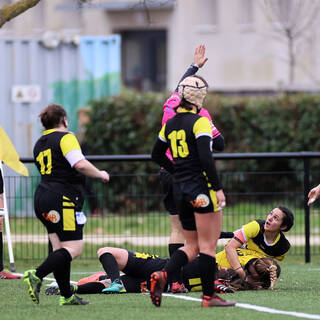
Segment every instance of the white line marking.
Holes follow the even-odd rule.
[[[245,308],[243,309],[248,309],[274,314],[278,314],[287,315],[299,318],[310,319],[315,319],[320,320],[320,315],[304,313],[300,312],[288,311],[279,310],[267,307],[262,307],[260,306],[243,303],[236,303],[235,307]],[[177,295],[163,293],[163,296],[185,300],[201,302],[202,300],[198,298],[191,297],[180,295],[175,294]],[[49,278],[45,277],[44,280],[52,281],[56,281],[55,280],[54,278]],[[75,281],[71,281],[70,279],[70,283],[74,283],[74,284],[78,283]],[[23,274],[17,273],[14,274],[19,275],[23,277]],[[79,274],[81,274],[80,271]]]
[[[54,278],[50,278],[46,277],[42,279],[44,280],[51,281],[55,281],[55,279]],[[20,275],[22,277],[25,275],[20,273],[15,273],[16,275]],[[74,281],[71,281],[70,279],[70,283],[76,284],[78,282]]]
[[[300,312],[288,311],[279,310],[271,308],[258,306],[249,304],[241,303],[236,303],[235,307],[239,307],[241,308],[254,310],[262,312],[270,313],[275,314],[279,314],[292,316],[300,318],[311,319],[320,319],[320,315],[303,313]],[[164,292],[163,296],[180,299],[201,302],[201,299],[198,298],[188,297],[180,295],[166,294]]]

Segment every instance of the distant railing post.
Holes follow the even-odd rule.
[[[310,209],[308,205],[307,206],[308,199],[308,195],[310,188],[310,159],[308,158],[304,158],[304,201],[305,221],[305,260],[306,264],[311,262],[310,253]]]

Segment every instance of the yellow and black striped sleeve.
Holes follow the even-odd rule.
[[[212,138],[212,132],[209,119],[205,117],[200,117],[195,123],[193,127],[193,132],[196,138],[197,138],[204,136],[208,136],[211,140]]]
[[[60,147],[64,157],[67,153],[73,150],[80,150],[81,152],[81,148],[77,139],[74,134],[70,133],[64,135],[60,141]]]

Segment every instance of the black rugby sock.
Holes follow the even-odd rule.
[[[174,252],[178,250],[179,248],[184,246],[184,243],[170,243],[168,246],[169,253],[170,257],[172,256]]]
[[[170,257],[181,247],[185,246],[184,245],[183,243],[170,243],[168,246]],[[174,272],[170,275],[172,282],[172,283],[177,282],[182,283],[182,275],[181,270],[176,271],[178,272]]]
[[[115,258],[111,253],[108,252],[103,254],[99,257],[99,259],[104,269],[107,274],[107,277],[111,279],[112,283],[115,279],[119,279],[120,277],[119,267],[117,262]]]
[[[166,264],[164,269],[167,273],[167,279],[169,283],[175,282],[174,277],[177,273],[181,272],[181,268],[189,262],[188,257],[184,251],[180,250],[176,250],[176,251],[169,260]]]
[[[100,282],[90,282],[85,284],[77,286],[77,288],[76,293],[81,294],[95,294],[103,292],[101,291],[106,287]]]
[[[61,265],[62,265],[68,260],[72,261],[72,258],[67,250],[63,248],[60,249],[55,251],[49,254],[45,261],[36,269],[36,276],[42,279],[49,274],[55,270]]]
[[[213,257],[209,255],[200,252],[199,257],[199,263],[200,275],[202,286],[203,295],[209,296],[213,296],[214,292],[214,284],[216,269],[216,259]]]
[[[60,264],[56,266],[55,270],[53,272],[55,278],[60,290],[60,295],[66,298],[67,298],[71,297],[72,293],[70,286],[70,274],[71,264],[72,258],[70,254],[66,249],[63,248],[56,251],[59,254],[60,258]],[[58,256],[56,253],[56,257]]]

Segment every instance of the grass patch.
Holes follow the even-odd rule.
[[[215,308],[201,309],[199,302],[182,300],[164,296],[161,308],[157,308],[152,305],[148,296],[141,294],[107,295],[82,295],[82,297],[90,301],[90,305],[84,306],[58,307],[59,297],[44,295],[44,285],[41,293],[39,305],[34,305],[28,295],[25,285],[22,280],[1,280],[2,320],[23,320],[27,319],[42,320],[45,316],[46,320],[55,320],[60,317],[70,320],[79,320],[100,319],[104,318],[133,320],[140,319],[171,319],[169,318],[188,320],[201,318],[210,320],[215,319],[259,320],[270,319],[284,320],[297,318],[288,315],[270,314],[238,307],[230,308]],[[238,302],[267,307],[279,310],[301,312],[320,315],[320,305],[318,301],[318,291],[319,261],[311,264],[304,264],[302,259],[289,256],[286,261],[281,263],[282,273],[274,291],[250,291],[224,295],[223,297]],[[98,260],[84,262],[79,260],[72,263],[72,271],[71,276],[72,280],[77,280],[91,272],[100,270]],[[190,293],[186,296],[200,298],[201,293]],[[25,271],[20,264],[19,271]],[[83,271],[83,275],[78,273]]]

